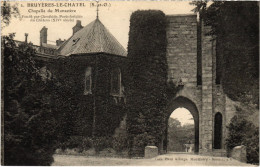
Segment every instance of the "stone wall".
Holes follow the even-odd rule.
[[[178,85],[181,80],[184,86],[177,94],[175,98],[182,96],[191,100],[196,106],[199,112],[199,126],[200,154],[214,154],[217,150],[213,152],[214,134],[214,118],[216,113],[222,113],[222,149],[225,149],[225,139],[228,133],[226,127],[229,123],[235,112],[234,102],[228,98],[224,93],[221,85],[216,83],[216,46],[215,42],[211,36],[207,36],[206,34],[211,28],[202,26],[202,34],[197,34],[197,15],[169,15],[167,18],[167,43],[168,41],[167,50],[168,72],[168,81],[173,81],[175,85]],[[197,85],[197,41],[198,43],[197,35],[201,35],[202,49],[202,85]]]
[[[226,139],[228,134],[228,131],[226,127],[229,125],[231,118],[235,115],[236,109],[235,110],[235,105],[239,105],[237,103],[233,101],[229,98],[227,96],[223,91],[222,85],[220,84],[216,84],[216,75],[217,77],[216,70],[216,61],[217,63],[216,56],[216,43],[214,40],[212,48],[214,52],[213,53],[213,72],[212,70],[213,78],[213,104],[212,102],[213,108],[213,120],[216,113],[218,113],[218,112],[222,114],[223,121],[222,124],[223,129],[222,130],[222,149],[226,149],[225,142]],[[214,129],[214,125],[213,123],[213,127]],[[214,135],[213,133],[213,137],[214,139]]]
[[[212,116],[213,108],[212,102],[213,104],[213,77],[212,73],[213,69],[212,67],[213,61],[213,56],[212,41],[212,37],[210,36],[206,36],[206,33],[210,31],[209,27],[206,27],[202,26],[202,78],[202,111],[200,116],[201,122],[201,136],[202,144],[201,142],[202,147],[200,151],[201,152],[206,154],[212,150],[213,132],[213,120]]]
[[[181,80],[184,85],[182,89],[177,93],[176,97],[181,96],[185,97],[191,100],[195,104],[200,115],[202,107],[202,90],[201,92],[202,87],[201,85],[197,86],[197,15],[171,15],[166,17],[168,22],[167,27],[167,43],[168,41],[167,50],[168,72],[168,81],[172,80],[176,86]],[[201,135],[199,138],[200,142],[200,148],[201,146]],[[201,126],[199,131],[202,131]],[[201,122],[198,123],[201,124]]]
[[[213,77],[213,111],[212,115],[213,119],[213,121],[216,114],[217,113],[221,113],[223,118],[222,123],[223,130],[222,131],[222,141],[221,148],[225,148],[225,140],[226,128],[223,127],[226,127],[225,110],[226,100],[225,95],[223,92],[222,85],[218,84],[216,84],[216,75],[217,77],[216,70],[216,41],[213,42],[213,47],[212,49],[214,50],[213,55],[213,64],[212,62],[213,73],[212,71]],[[213,125],[213,130],[214,128],[214,123]],[[213,135],[213,140],[214,138],[214,133]],[[213,142],[214,144],[214,141]],[[214,145],[213,146],[214,148]]]
[[[224,148],[225,139],[226,129],[226,123],[225,110],[226,100],[224,92],[223,94],[222,86],[220,85],[215,85],[214,83],[213,88],[213,111],[212,115],[213,121],[217,112],[222,114],[222,128],[223,126],[222,135],[222,141],[221,148]],[[214,125],[213,123],[213,127],[214,129]],[[213,133],[213,137],[214,139],[214,135]],[[214,144],[214,141],[213,142]]]
[[[197,59],[197,26],[196,15],[175,15],[173,16],[167,16],[167,22],[168,20],[167,29],[167,38],[168,42],[167,51],[167,57],[169,69],[168,77],[176,83],[181,79],[183,83],[184,83],[186,87],[192,87],[196,86]]]
[[[183,89],[179,92],[177,96],[183,96],[188,98],[195,103],[199,111],[201,107],[201,87],[199,86],[197,87],[197,15],[168,15],[167,18],[167,43],[168,41],[167,50],[168,72],[168,81],[172,80],[176,86],[181,80],[184,85]]]

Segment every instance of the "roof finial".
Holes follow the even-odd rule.
[[[98,13],[99,14],[98,12],[99,10],[98,11],[99,3],[99,2],[100,1],[96,0],[97,4],[97,11],[96,9],[97,13],[97,20],[99,17]]]

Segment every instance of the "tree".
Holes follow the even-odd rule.
[[[1,6],[1,20],[3,24],[4,22],[4,25],[2,25],[2,28],[8,26],[12,17],[16,17],[15,18],[19,16],[19,10],[17,6],[17,4],[11,5],[10,2],[4,1],[3,2]]]
[[[39,73],[39,68],[34,60],[35,55],[35,51],[30,44],[25,43],[17,46],[13,40],[14,34],[2,37],[2,51],[4,58],[4,165],[49,165],[52,163],[55,143],[55,131],[56,123],[54,115],[51,110],[50,100],[50,94],[52,91],[53,83],[50,81],[43,81]]]
[[[186,124],[182,126],[181,127],[181,123],[176,119],[170,117],[168,123],[168,151],[177,151],[181,152],[185,151],[185,147],[184,144],[192,143],[194,144],[195,137],[194,134],[194,124]]]
[[[168,135],[167,139],[168,137],[167,151],[181,151],[183,150],[182,145],[179,140],[180,137],[181,139],[180,133],[181,123],[177,120],[179,119],[175,119],[170,117],[168,121]]]
[[[205,0],[203,1],[201,0],[199,1],[194,1],[190,2],[190,5],[197,6],[193,9],[191,10],[195,13],[199,13],[199,15],[200,21],[203,17],[203,15],[204,15],[207,8],[207,2],[209,1]]]
[[[211,31],[207,34],[215,36],[217,47],[217,79],[219,76],[224,91],[232,100],[255,105],[258,107],[259,103],[258,99],[259,97],[258,93],[259,87],[259,63],[258,65],[259,57],[259,23],[258,25],[259,17],[259,8],[256,2],[234,2],[214,1],[209,7],[205,7],[205,2],[195,2],[191,3],[198,6],[193,11],[201,11],[202,15],[201,16],[206,26],[211,26]]]

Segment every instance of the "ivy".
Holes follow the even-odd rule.
[[[132,155],[136,154],[137,155],[143,154],[144,147],[148,144],[152,144],[159,147],[159,145],[164,128],[164,114],[166,103],[167,74],[166,45],[166,20],[164,12],[153,10],[148,10],[146,11],[137,11],[132,14],[130,21],[130,27],[128,47],[128,65],[127,69],[128,73],[127,78],[127,128],[129,143],[129,154]],[[144,138],[145,143],[140,144],[139,139]],[[150,143],[148,138],[153,138],[154,142]]]
[[[227,96],[233,100],[247,104],[251,104],[255,105],[259,108],[259,46],[259,8],[257,2],[238,2],[216,1],[207,7],[207,1],[195,1],[190,4],[196,5],[195,12],[200,12],[200,18],[203,19],[205,26],[211,26],[211,32],[207,35],[212,35],[216,37],[217,67],[217,83],[222,83],[224,92]]]
[[[51,67],[55,74],[56,79],[60,82],[60,86],[56,94],[56,102],[55,110],[60,116],[60,140],[64,142],[70,136],[100,137],[113,136],[115,130],[123,119],[125,113],[125,104],[122,97],[116,102],[114,97],[110,95],[111,72],[114,68],[118,67],[122,68],[123,62],[120,57],[115,57],[110,55],[96,54],[98,55],[78,56],[73,56],[62,59],[60,59],[53,63],[54,67]],[[91,94],[84,95],[85,71],[87,67],[92,67],[92,89]]]

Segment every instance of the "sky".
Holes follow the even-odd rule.
[[[137,10],[145,10],[152,9],[159,10],[163,11],[166,15],[181,14],[194,14],[190,11],[195,7],[188,4],[191,1],[122,1],[100,1],[99,3],[104,6],[99,7],[99,18],[105,26],[115,37],[123,46],[126,50],[127,48],[129,27],[130,23],[129,21],[132,13]],[[29,18],[25,18],[21,19],[12,18],[10,25],[6,27],[2,30],[2,34],[4,35],[15,32],[16,34],[15,40],[24,41],[25,38],[24,33],[29,33],[28,40],[29,41],[36,45],[39,45],[39,41],[40,31],[43,26],[46,26],[48,29],[48,44],[55,44],[54,42],[60,38],[62,39],[68,39],[72,34],[72,28],[76,23],[77,18],[74,21],[68,22],[61,21],[57,22],[31,22]],[[97,4],[95,1],[73,1],[77,2],[84,3],[84,7],[64,7],[58,9],[65,9],[67,10],[72,9],[77,11],[74,13],[67,13],[63,12],[55,13],[51,13],[51,15],[73,15],[81,16],[80,20],[81,20],[83,26],[85,26],[89,23],[96,19],[96,7],[91,7],[91,3]],[[32,2],[28,1],[24,2],[17,3],[20,11],[20,16],[33,16],[50,15],[47,11],[49,9],[56,9],[56,7],[47,7],[43,8],[39,7],[28,7],[28,3],[35,3],[36,1]],[[29,12],[29,10],[39,10],[42,9],[46,10],[45,13],[41,13]],[[72,1],[58,1],[61,3],[72,2]],[[41,2],[52,3],[55,1],[42,1]],[[107,5],[105,8],[105,2]]]
[[[191,112],[185,108],[177,108],[177,110],[176,108],[170,116],[171,118],[178,119],[181,123],[182,127],[185,124],[194,124],[193,116],[189,113]]]

